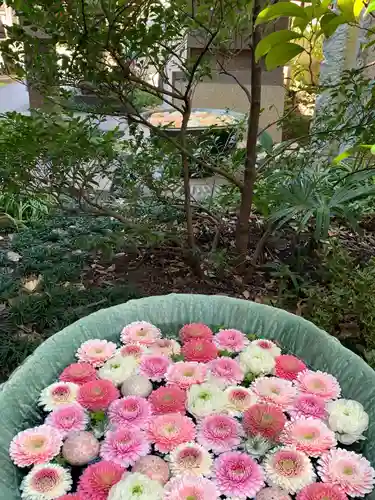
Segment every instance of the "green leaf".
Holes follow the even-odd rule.
[[[370,150],[372,155],[375,155],[375,145],[372,145],[371,150]]]
[[[307,18],[306,14],[303,8],[293,3],[289,2],[281,2],[269,6],[262,10],[259,14],[256,21],[256,25],[262,24],[279,17],[294,17]]]
[[[301,38],[301,34],[290,30],[280,30],[275,32],[271,33],[260,41],[257,46],[255,52],[255,56],[257,61],[263,56],[268,53],[271,48],[275,45],[297,38]]]
[[[292,59],[304,51],[303,47],[297,44],[293,43],[285,43],[280,45],[272,47],[272,48],[268,53],[265,60],[266,66],[268,71],[272,70],[280,66],[283,66]]]
[[[373,12],[375,9],[375,0],[371,0],[366,10],[366,11],[365,15],[366,14]]]
[[[262,147],[265,151],[269,153],[272,152],[273,146],[273,141],[271,136],[268,132],[264,131],[260,134],[259,138],[259,142]]]
[[[343,14],[345,15],[347,20],[354,20],[354,6],[355,0],[337,0],[337,5],[342,13]]]
[[[320,23],[322,32],[323,32],[326,37],[330,37],[336,30],[339,25],[347,23],[348,19],[347,19],[346,15],[342,14],[337,15],[331,12],[326,14],[322,17],[322,18]]]
[[[341,161],[351,156],[352,151],[353,150],[349,149],[340,154],[334,158],[333,163],[333,164],[337,165],[337,164],[341,163]]]

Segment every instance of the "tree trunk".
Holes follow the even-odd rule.
[[[237,221],[236,234],[236,248],[240,257],[244,257],[247,253],[249,236],[249,219],[251,211],[253,199],[254,186],[256,178],[256,156],[257,140],[261,107],[261,82],[262,70],[259,62],[255,61],[255,48],[261,39],[261,26],[255,26],[253,30],[252,40],[251,61],[251,102],[248,123],[247,139],[244,178],[244,183],[241,196],[241,202]],[[254,7],[254,25],[261,6],[261,0],[255,0]]]

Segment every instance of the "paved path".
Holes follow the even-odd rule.
[[[11,83],[0,87],[0,113],[15,111],[22,113],[28,111],[29,107],[29,101],[27,89],[26,85],[19,83]]]

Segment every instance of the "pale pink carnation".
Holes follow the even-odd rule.
[[[225,387],[238,384],[244,380],[244,374],[238,362],[228,357],[222,357],[211,361],[208,364],[209,371],[210,373],[209,377],[211,382],[220,385],[221,387]]]
[[[258,493],[255,500],[291,500],[291,496],[285,491],[278,487],[266,487],[261,490]]]
[[[136,462],[132,468],[132,472],[137,472],[143,474],[147,476],[151,479],[157,481],[163,485],[168,481],[170,474],[169,467],[166,461],[161,458],[157,456],[151,455],[146,456],[142,457]]]
[[[157,354],[169,357],[180,354],[181,350],[181,346],[176,340],[172,339],[156,339],[154,343],[148,348],[152,354]]]
[[[148,348],[138,343],[128,343],[121,347],[118,351],[123,357],[126,357],[131,356],[138,360],[140,360],[140,359],[142,355],[147,353],[148,352]]]
[[[340,385],[335,377],[328,373],[317,371],[306,370],[300,373],[299,373],[295,382],[299,390],[302,392],[315,395],[320,397],[326,401],[339,398],[341,392]]]
[[[206,365],[202,363],[192,362],[182,362],[182,361],[171,365],[168,369],[165,377],[169,386],[174,384],[178,386],[182,389],[186,390],[195,384],[201,384],[207,379],[208,369]]]
[[[194,440],[196,435],[195,425],[191,419],[178,413],[172,413],[168,414],[160,415],[152,419],[148,429],[148,438],[155,445],[155,449],[163,453],[167,453],[171,451],[180,444]]]
[[[121,333],[121,340],[124,344],[133,343],[135,342],[140,344],[146,346],[152,345],[156,339],[161,337],[161,331],[155,326],[145,321],[137,321],[129,324],[124,327]]]
[[[139,373],[147,377],[152,381],[156,382],[160,382],[164,377],[170,365],[171,367],[171,361],[168,357],[164,356],[151,354],[152,355],[145,355],[141,357],[139,368]]]
[[[293,408],[288,411],[288,412],[292,418],[295,418],[304,416],[308,417],[309,416],[323,420],[325,419],[327,415],[326,407],[324,399],[321,398],[312,394],[302,393],[295,399]]]
[[[55,456],[59,454],[62,443],[62,437],[58,430],[48,425],[43,425],[28,429],[18,433],[13,439],[10,444],[9,453],[12,460],[18,467],[26,467],[37,464],[42,464],[52,460]]]
[[[192,323],[186,324],[180,329],[179,335],[182,342],[185,343],[191,340],[199,339],[212,340],[213,338],[213,333],[211,329],[206,325],[202,323]]]
[[[220,494],[214,482],[202,477],[185,475],[175,477],[170,480],[165,487],[164,494],[164,500],[188,500],[192,499],[197,500],[219,500]]]
[[[149,423],[152,411],[150,403],[145,398],[137,396],[129,396],[113,401],[108,410],[108,416],[110,423],[116,426],[133,426],[137,428],[145,428]]]
[[[262,402],[272,403],[278,406],[284,411],[293,407],[296,398],[298,394],[298,391],[291,381],[274,377],[259,377],[252,383],[251,388],[258,397],[261,403]]]
[[[294,447],[299,450],[304,452],[308,455],[314,457],[318,457],[330,449],[336,446],[337,443],[334,432],[329,429],[321,420],[310,417],[301,417],[297,419],[290,421],[285,425],[284,430],[280,437],[281,443]]]
[[[87,382],[97,379],[97,374],[95,368],[91,364],[87,363],[73,363],[64,369],[59,378],[60,381],[68,382],[72,382],[78,385],[82,385]]]
[[[89,340],[83,343],[79,348],[76,355],[79,361],[88,363],[95,367],[95,368],[100,367],[109,359],[113,356],[117,348],[115,343],[105,340],[95,339],[93,340]]]
[[[221,493],[229,497],[235,497],[239,499],[253,498],[265,486],[264,479],[264,474],[261,466],[253,459],[248,455],[244,453],[234,451],[225,453],[219,456],[215,462],[215,475],[216,483]]]
[[[89,421],[87,413],[82,406],[77,403],[70,404],[59,407],[50,413],[47,417],[45,423],[57,429],[64,438],[71,432],[84,430]]]
[[[297,495],[296,498],[298,500],[347,500],[347,495],[336,485],[331,484],[327,483],[313,483],[303,488]]]
[[[138,430],[133,427],[121,427],[114,431],[108,431],[106,435],[100,451],[100,456],[105,460],[111,461],[123,467],[128,467],[136,462],[139,458],[148,454],[150,450],[150,444],[146,436],[143,431]]]
[[[262,349],[266,351],[274,357],[278,356],[281,354],[281,350],[279,346],[274,342],[267,339],[257,339],[253,341],[252,340],[251,345],[255,345]]]
[[[110,489],[122,479],[126,473],[124,468],[110,461],[101,461],[87,467],[80,476],[78,488],[78,492],[84,500],[107,500]]]
[[[232,353],[236,353],[240,352],[249,344],[249,340],[247,338],[245,334],[238,330],[234,329],[223,329],[218,332],[214,337],[214,341],[216,345],[220,351],[227,351]]]
[[[334,449],[321,456],[318,462],[317,468],[318,474],[323,482],[331,483],[336,485],[349,496],[358,497],[362,497],[368,494],[373,490],[375,482],[375,472],[366,458],[354,452],[341,449]]]
[[[236,448],[241,442],[241,438],[243,435],[243,429],[236,419],[227,415],[215,414],[206,417],[199,423],[198,430],[197,441],[208,450],[212,450],[213,452],[218,454]]]

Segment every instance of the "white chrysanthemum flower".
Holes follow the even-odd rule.
[[[184,443],[176,447],[169,456],[170,464],[170,469],[173,475],[180,475],[189,474],[195,476],[210,476],[213,463],[210,453],[202,446],[193,442],[188,443]]]
[[[190,387],[187,397],[187,405],[188,411],[196,417],[200,418],[223,411],[226,405],[227,399],[223,391],[215,385],[207,383],[197,384]]]
[[[348,445],[352,444],[356,441],[366,439],[362,434],[367,430],[369,422],[369,416],[365,411],[363,405],[357,401],[344,399],[340,399],[335,401],[331,401],[327,403],[328,420],[328,424],[331,430],[335,432],[338,440],[342,443]]]
[[[35,465],[22,482],[20,488],[22,492],[21,497],[24,500],[50,500],[58,498],[66,494],[71,489],[72,483],[72,479],[70,473],[66,469],[61,466],[56,464],[48,463],[49,464]]]
[[[71,382],[57,382],[50,385],[44,389],[41,393],[39,400],[39,405],[43,407],[45,411],[52,411],[57,408],[63,405],[69,404],[75,402],[77,398],[79,389],[79,385]]]
[[[261,348],[256,345],[252,344],[239,354],[239,362],[240,366],[245,373],[250,372],[255,375],[266,374],[272,374],[275,366],[275,360],[273,356],[268,351]]]
[[[251,389],[240,386],[230,386],[225,389],[224,393],[226,397],[225,411],[232,416],[241,416],[243,412],[256,403],[258,399],[256,395]]]
[[[110,359],[98,370],[98,374],[99,378],[104,379],[110,380],[116,385],[120,385],[127,379],[134,374],[138,366],[138,364],[135,358],[131,356],[125,357],[121,355],[117,355]]]
[[[110,489],[108,497],[108,500],[163,500],[163,495],[164,489],[159,482],[151,479],[143,474],[135,472],[127,474],[124,479],[119,482]]]
[[[267,439],[260,435],[250,436],[244,443],[243,446],[246,452],[254,458],[260,458],[267,454],[275,445],[275,444]]]
[[[281,353],[281,349],[273,342],[267,339],[257,339],[253,341],[252,341],[250,345],[251,346],[256,346],[269,353],[274,358],[280,355]]]
[[[316,480],[316,476],[311,462],[308,456],[303,452],[290,447],[283,447],[269,453],[264,461],[263,466],[266,476],[266,482],[271,486],[278,486],[289,493],[294,494],[301,490],[304,487]]]

